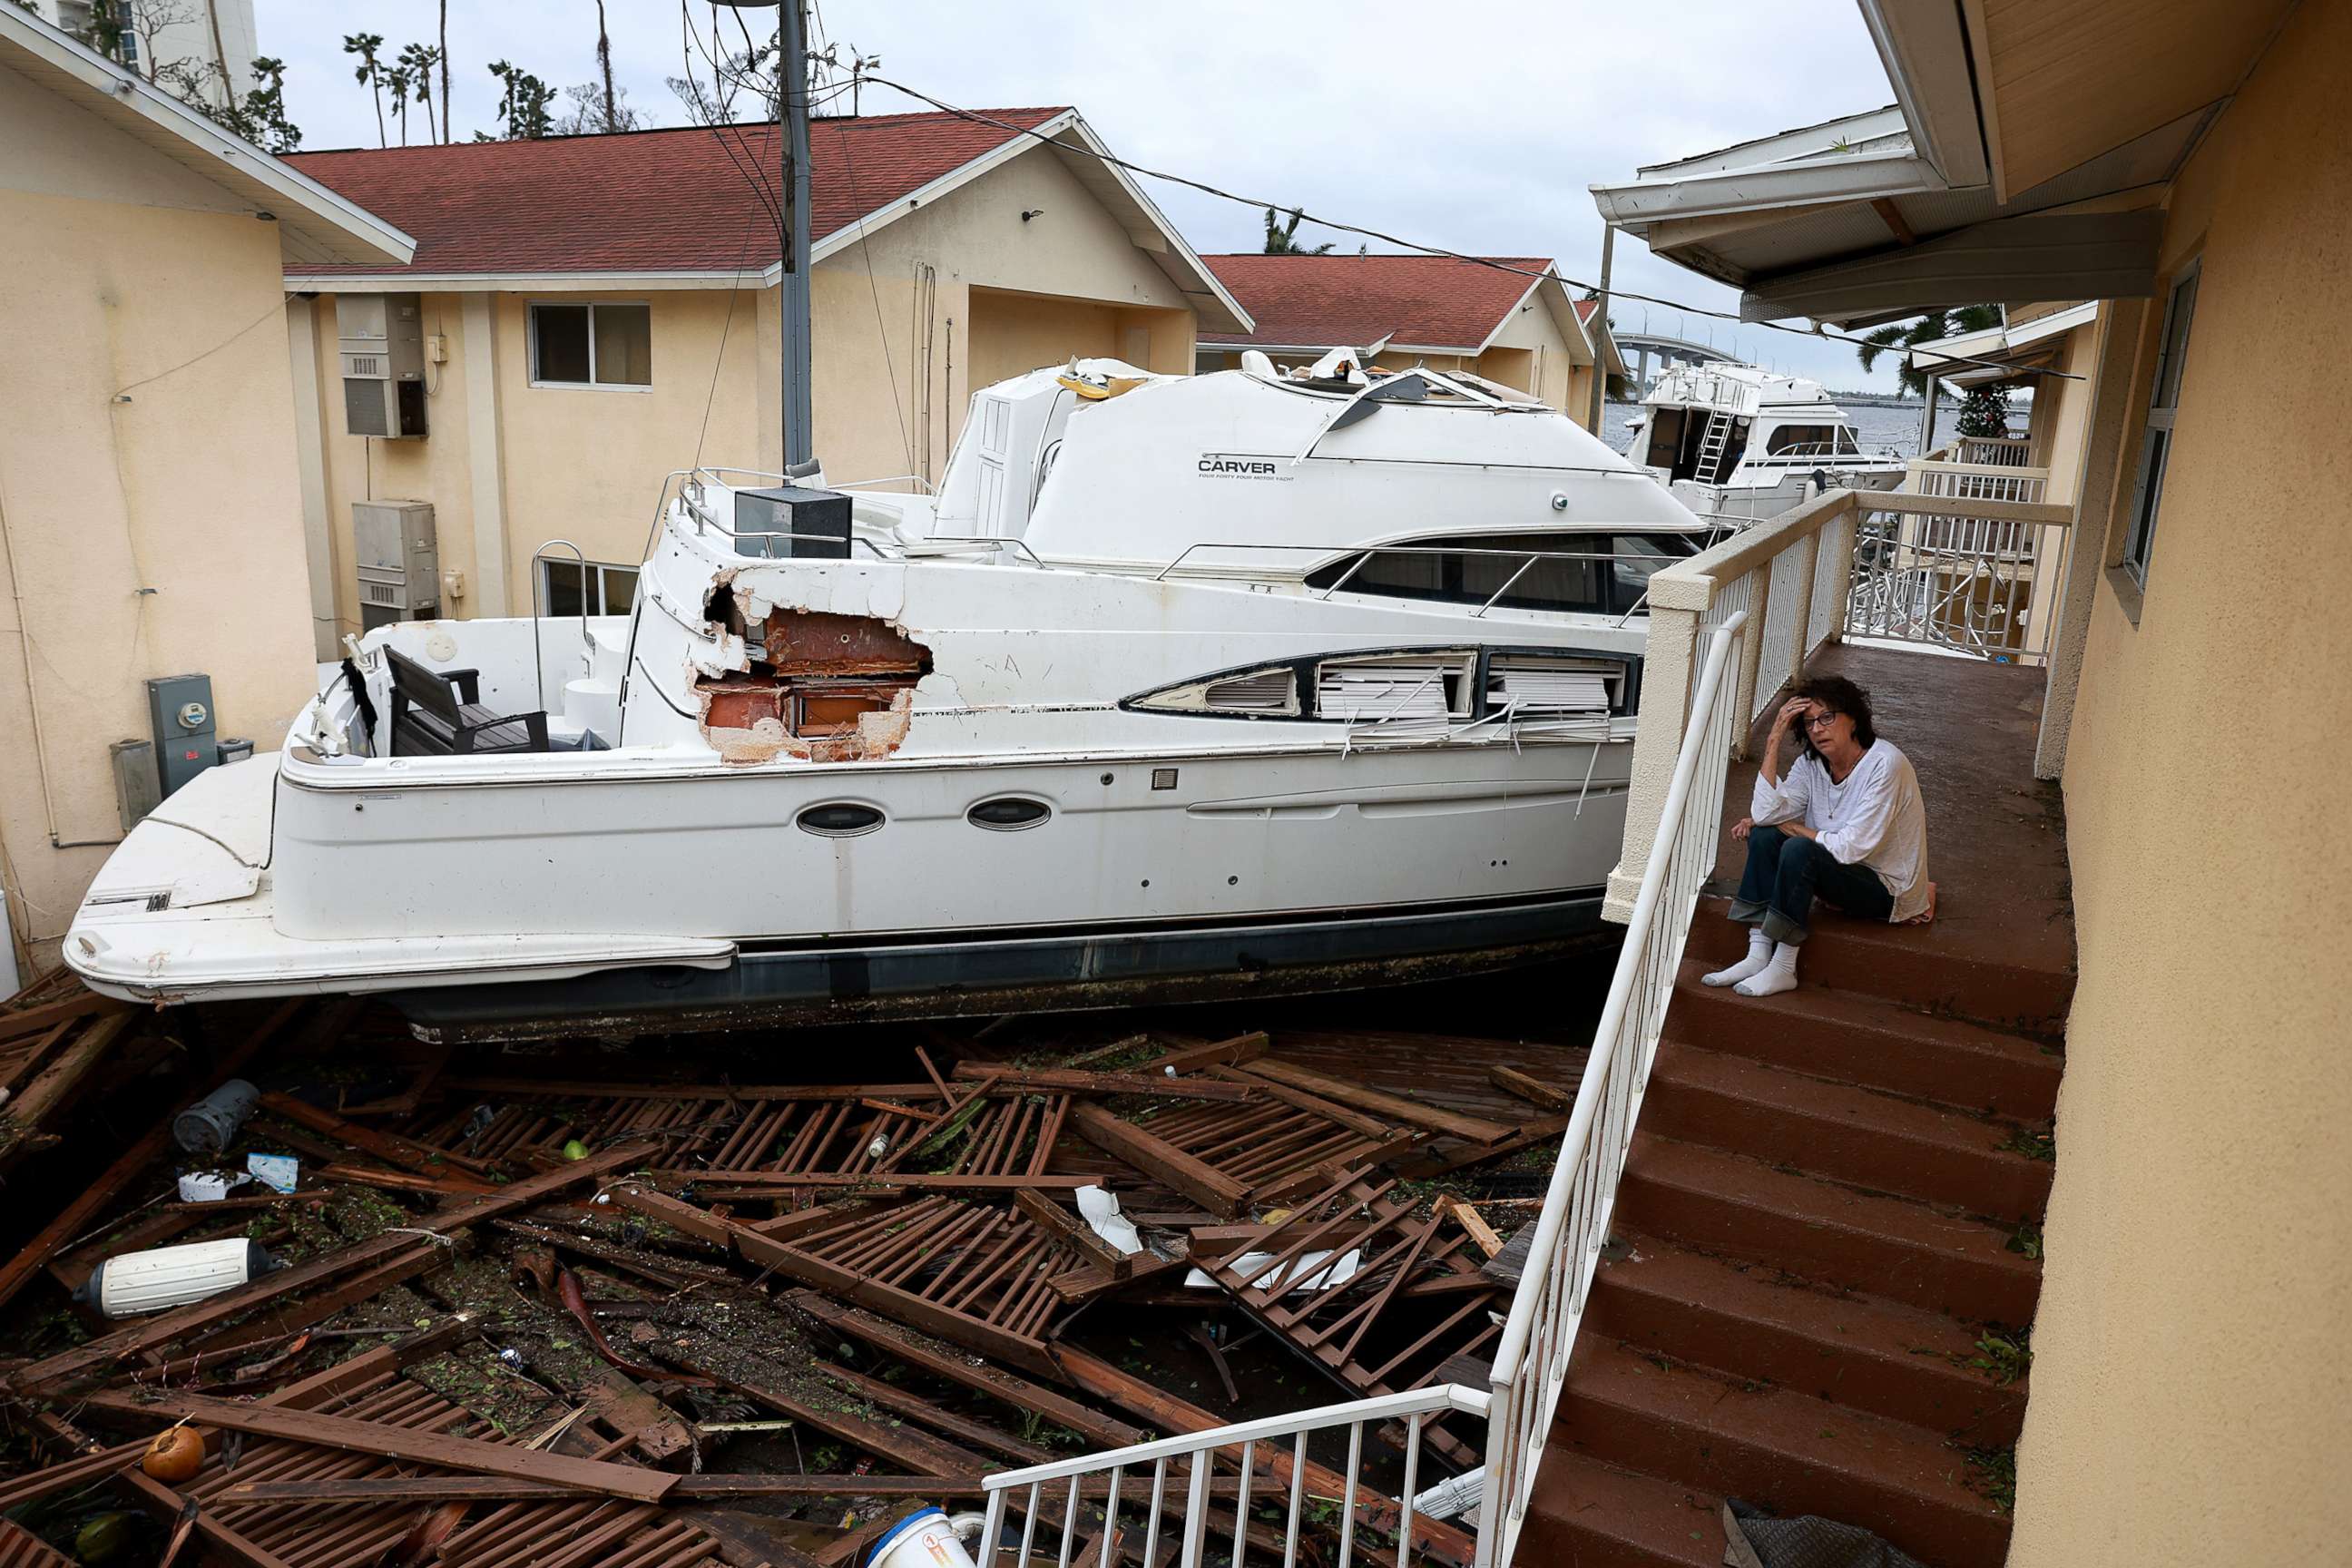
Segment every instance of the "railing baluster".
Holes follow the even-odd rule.
[[[1423,1418],[1419,1413],[1409,1417],[1407,1445],[1401,1498],[1401,1516],[1398,1542],[1397,1568],[1409,1568],[1412,1521]],[[1234,1568],[1240,1568],[1237,1551]]]
[[[1119,1488],[1124,1467],[1114,1466],[1110,1470],[1102,1533],[1102,1542],[1097,1568],[1111,1568],[1118,1518]]]
[[[1072,1551],[1079,1509],[1081,1477],[1074,1473],[1069,1479],[1069,1485],[1065,1508],[1065,1520],[1057,1559],[1058,1568],[1071,1568]]]
[[[1307,1458],[1307,1434],[1301,1430],[1295,1441],[1284,1560],[1284,1568],[1296,1568]]]
[[[1243,1446],[1235,1508],[1235,1519],[1230,1568],[1242,1568],[1245,1552],[1248,1507],[1255,1442],[1245,1442]]]
[[[1181,1556],[1181,1568],[1200,1568],[1207,1525],[1207,1501],[1213,1458],[1212,1450],[1203,1449],[1193,1452]]]
[[[1352,1555],[1356,1495],[1360,1466],[1362,1436],[1362,1422],[1350,1422],[1347,1463],[1343,1474],[1344,1495],[1341,1507],[1339,1549],[1337,1561],[1338,1568],[1349,1568]]]
[[[1020,1562],[1015,1568],[1029,1568],[1035,1529],[1040,1507],[1042,1482],[1032,1482],[1028,1489],[1021,1545]]]
[[[1168,1468],[1168,1458],[1162,1458],[1155,1461],[1153,1474],[1146,1538],[1143,1553],[1144,1568],[1150,1568],[1156,1560]]]
[[[987,1495],[978,1568],[992,1568],[999,1552],[999,1542],[1005,1503],[1005,1491],[1002,1489],[991,1489]]]

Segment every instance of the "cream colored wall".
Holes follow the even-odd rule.
[[[2344,781],[2352,775],[2352,560],[2340,526],[2352,466],[2334,401],[2287,390],[2332,385],[2348,347],[2340,312],[2352,243],[2352,139],[2343,135],[2336,65],[2352,56],[2352,3],[2328,0],[2298,10],[2175,184],[2162,265],[2202,257],[2199,299],[2154,559],[2137,625],[2113,583],[2100,584],[2063,773],[2081,975],[2070,1025],[2031,1403],[2021,1446],[2013,1568],[2340,1562],[2352,1531],[2352,1359],[2345,1350],[2352,1289],[2352,1014],[2345,991],[2344,894],[2352,879]],[[2149,310],[2132,386],[2142,404],[2160,310]]]
[[[732,300],[725,289],[495,296],[497,418],[510,615],[530,614],[530,554],[551,538],[570,539],[592,559],[634,565],[640,560],[662,477],[696,460],[751,467],[772,460],[774,437],[761,438],[762,401],[755,388],[758,289],[749,287]],[[419,300],[426,333],[446,333],[449,362],[427,367],[427,437],[419,442],[351,436],[343,431],[331,297],[315,300],[330,531],[334,542],[335,613],[344,631],[358,629],[352,503],[361,500],[423,500],[434,504],[442,569],[465,574],[467,596],[443,600],[444,615],[491,614],[478,603],[482,564],[475,538],[474,453],[478,422],[467,396],[468,357],[483,346],[467,341],[463,295],[426,294]],[[650,305],[652,384],[644,390],[542,387],[530,385],[527,313],[533,300],[616,299]]]
[[[278,235],[205,181],[5,71],[0,75],[0,877],[9,891],[11,924],[48,963],[84,889],[121,832],[107,746],[149,733],[143,679],[198,670],[211,676],[220,731],[274,750],[311,690],[313,670]],[[46,773],[58,840],[87,847],[53,848],[41,789]],[[81,186],[89,198],[45,194]]]

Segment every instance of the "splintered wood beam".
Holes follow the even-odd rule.
[[[664,1184],[692,1184],[701,1194],[782,1195],[794,1188],[840,1188],[860,1191],[1006,1193],[1031,1190],[1071,1191],[1097,1181],[1088,1175],[1039,1176],[1011,1174],[970,1175],[966,1174],[791,1173],[656,1168],[647,1173]]]
[[[11,1013],[0,1013],[0,1041],[11,1041],[44,1031],[60,1024],[96,1014],[113,1012],[127,1014],[132,1011],[131,1005],[89,990],[63,1000]]]
[[[1072,1107],[1069,1123],[1087,1141],[1224,1218],[1237,1217],[1248,1194],[1248,1188],[1167,1142],[1096,1105],[1079,1102]]]
[[[1494,1087],[1518,1099],[1545,1109],[1563,1112],[1570,1110],[1575,1098],[1572,1091],[1539,1080],[1526,1073],[1506,1066],[1495,1065],[1488,1068],[1489,1081]]]
[[[489,1163],[415,1143],[404,1138],[367,1128],[279,1091],[265,1091],[259,1098],[260,1109],[320,1135],[372,1155],[386,1163],[428,1177],[446,1177],[460,1170],[479,1176],[490,1171]]]
[[[513,1444],[497,1443],[306,1410],[251,1405],[195,1394],[102,1392],[89,1396],[86,1407],[122,1416],[192,1424],[339,1450],[485,1474],[552,1482],[565,1487],[646,1503],[661,1501],[678,1479],[676,1475],[639,1466],[579,1458]]]
[[[565,1500],[593,1494],[549,1482],[485,1476],[424,1476],[416,1477],[327,1478],[291,1480],[232,1482],[211,1495],[215,1505],[324,1502],[371,1504]],[[982,1474],[951,1477],[827,1474],[706,1474],[679,1476],[666,1501],[757,1497],[820,1498],[980,1496],[986,1490]]]
[[[958,1064],[954,1075],[960,1080],[995,1079],[1002,1087],[1019,1091],[1045,1091],[1109,1096],[1127,1095],[1240,1103],[1257,1098],[1253,1086],[1192,1078],[1178,1078],[1151,1073],[1108,1073],[1063,1068],[1013,1069],[969,1062]]]
[[[1474,1206],[1451,1194],[1445,1194],[1438,1199],[1433,1208],[1438,1216],[1453,1218],[1486,1257],[1491,1259],[1501,1252],[1505,1244]]]
[[[1262,1058],[1241,1071],[1291,1086],[1387,1120],[1475,1143],[1495,1143],[1511,1136],[1517,1128],[1444,1109],[1331,1077],[1273,1058]]]
[[[565,1189],[643,1163],[654,1151],[653,1144],[640,1143],[622,1146],[509,1184],[491,1195],[456,1199],[401,1228],[261,1278],[212,1298],[132,1323],[68,1351],[10,1371],[1,1382],[22,1394],[44,1394],[104,1371],[125,1359],[173,1343],[288,1295],[308,1289],[418,1246],[417,1232],[438,1236],[531,1206]]]
[[[1366,1137],[1385,1142],[1398,1136],[1399,1129],[1306,1090],[1250,1075],[1246,1068],[1221,1065],[1213,1070],[1218,1077],[1255,1085],[1273,1099],[1326,1119]]]
[[[1270,1036],[1262,1031],[1239,1036],[1223,1041],[1171,1051],[1138,1066],[1134,1071],[1150,1074],[1187,1073],[1215,1066],[1235,1066],[1265,1056],[1271,1047]]]

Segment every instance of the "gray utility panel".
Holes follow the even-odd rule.
[[[148,679],[146,684],[160,793],[166,798],[199,773],[217,764],[217,735],[209,676],[190,674]]]
[[[421,439],[427,434],[425,374],[420,298],[415,292],[393,294],[340,294],[336,296],[337,336],[348,433],[393,439]]]
[[[429,618],[436,615],[440,592],[435,510],[429,502],[412,500],[353,501],[352,506],[358,595],[363,631],[397,621]]]
[[[851,497],[840,492],[784,485],[772,489],[739,491],[736,496],[736,551],[749,556],[845,559],[850,555]]]

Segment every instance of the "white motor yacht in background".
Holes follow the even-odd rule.
[[[1644,413],[1627,422],[1633,432],[1625,455],[1652,472],[1700,518],[1736,528],[1776,515],[1824,489],[1892,490],[1906,474],[1904,459],[1892,450],[1864,454],[1846,415],[1818,383],[1748,365],[1718,363],[1675,366],[1662,374],[1643,401]]]
[[[69,964],[101,993],[157,1001],[390,991],[426,1037],[489,1037],[912,1014],[977,1014],[1349,985],[1512,963],[1599,940],[1601,891],[1619,851],[1652,570],[1699,548],[1706,529],[1640,470],[1557,413],[1476,378],[1417,371],[1374,378],[1335,360],[1301,377],[1254,357],[1238,372],[1167,378],[1107,361],[1034,373],[979,392],[939,496],[861,494],[727,470],[675,474],[661,497],[635,603],[626,616],[408,622],[371,631],[275,753],[201,774],[134,829],[95,880],[63,947]]]

